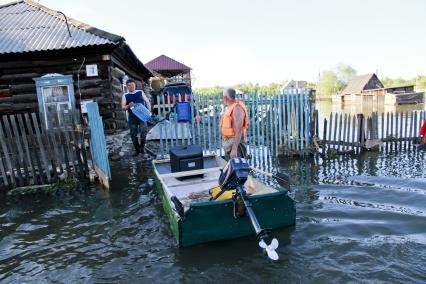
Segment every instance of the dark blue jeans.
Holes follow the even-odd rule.
[[[136,151],[139,152],[144,153],[144,149],[146,141],[146,137],[148,130],[147,123],[145,122],[140,122],[136,124],[129,124],[130,130],[130,135],[134,146]],[[138,133],[140,136],[140,142],[139,144],[138,137]]]

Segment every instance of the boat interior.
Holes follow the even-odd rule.
[[[154,162],[154,165],[158,173],[158,176],[166,193],[169,197],[176,196],[184,207],[185,212],[190,207],[191,203],[200,202],[205,202],[210,200],[209,190],[217,186],[220,174],[220,170],[226,165],[226,161],[220,157],[214,156],[207,156],[203,158],[204,164],[204,168],[199,170],[172,173],[171,170],[170,160],[159,160]],[[250,195],[269,194],[267,193],[277,192],[277,190],[267,186],[250,176],[245,185],[247,194]]]

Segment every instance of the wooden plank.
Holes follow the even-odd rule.
[[[75,130],[69,129],[64,131],[63,131],[66,147],[68,150],[68,157],[70,164],[72,167],[71,171],[69,173],[76,177],[78,176],[77,166],[77,162],[76,160],[78,159],[75,148],[76,147],[79,145],[74,145],[73,141],[71,137],[71,133]]]
[[[356,117],[354,114],[352,117],[352,141],[351,141],[353,146],[352,148],[355,152],[355,143],[356,143],[355,139],[356,135],[355,137],[356,131]]]
[[[400,115],[400,138],[404,138],[403,133],[404,135],[403,122],[403,113],[401,110]],[[401,148],[402,146],[402,141],[401,139],[400,146]]]
[[[210,96],[208,98],[206,102],[207,114],[207,124],[208,132],[207,130],[208,136],[208,150],[211,151],[212,151],[212,138],[211,140],[212,128],[211,119],[212,119],[211,115],[210,106],[212,105]],[[243,137],[242,139],[244,139]]]
[[[28,130],[29,134],[28,132],[29,142],[30,142],[32,147],[29,147],[33,149],[32,154],[34,156],[35,162],[37,166],[38,171],[38,175],[40,179],[40,184],[45,184],[46,182],[44,175],[43,168],[41,163],[40,154],[40,149],[41,145],[38,145],[35,137],[34,132],[29,115],[27,112],[24,116]]]
[[[405,113],[405,117],[404,124],[405,122],[404,133],[405,142],[404,145],[406,148],[407,144],[408,139],[409,141],[408,136],[408,112]]]
[[[58,173],[58,162],[56,158],[57,156],[54,145],[51,131],[45,130],[44,129],[43,135],[43,139],[46,146],[46,149],[51,149],[51,151],[47,151],[48,154],[49,152],[49,163],[52,169],[51,174],[53,175],[52,177],[52,181],[54,181],[54,182],[59,180]]]
[[[418,118],[417,113],[417,111],[415,111],[414,114],[414,137],[416,137],[417,138],[419,134],[418,130],[417,126],[418,128],[418,124],[419,126],[420,128],[421,124],[419,125],[418,123],[417,116]]]
[[[335,120],[333,135],[333,143],[336,143],[337,141],[337,135],[338,129],[337,131],[338,125],[338,115],[336,112],[335,116]]]
[[[390,128],[389,133],[390,131],[390,135],[392,138],[396,138],[394,136],[394,128],[393,130],[394,119],[393,112],[391,112],[390,115]],[[392,143],[390,146],[392,147]]]
[[[212,167],[214,168],[209,168],[196,170],[180,172],[171,173],[163,174],[160,175],[160,178],[166,179],[167,178],[171,178],[186,177],[191,176],[204,174],[214,172],[218,172],[218,174],[223,167]]]
[[[19,157],[19,166],[18,171],[20,172],[22,167],[24,172],[25,176],[22,176],[22,180],[24,184],[28,184],[29,178],[29,174],[26,160],[25,155],[23,148],[21,137],[19,134],[16,121],[14,116],[10,116],[10,120],[12,128],[14,132],[13,140],[14,140],[17,146]]]
[[[82,144],[80,146],[82,161],[85,174],[88,175],[89,171],[88,161],[87,156],[87,151],[85,147],[84,141],[83,137],[82,140]],[[78,133],[79,136],[80,134],[81,138],[83,135],[82,133]]]
[[[383,138],[388,138],[389,136],[389,130],[390,120],[390,116],[389,112],[387,112],[386,117],[386,127],[385,132],[386,134],[384,135],[387,135]]]
[[[71,162],[74,171],[74,164],[75,160],[73,160],[74,153],[72,149],[73,148],[69,138],[69,131],[73,131],[73,129],[69,126],[63,126],[62,128],[58,129],[57,134],[61,137],[63,144],[63,148],[67,151],[65,152],[67,153],[63,153],[62,152],[64,159],[68,159],[68,162],[66,162],[66,166],[69,176],[72,172],[69,162]],[[66,121],[65,118],[64,112],[59,112],[60,121]],[[68,156],[66,157],[65,158],[65,154]],[[73,125],[75,124],[74,122]]]
[[[395,138],[399,138],[400,137],[399,132],[399,114],[400,113],[396,112],[395,117]]]
[[[84,170],[83,165],[81,159],[81,153],[80,144],[78,138],[76,134],[77,133],[73,131],[72,133],[72,137],[75,145],[76,145],[77,162],[78,164],[79,174],[80,178],[84,178]]]
[[[60,149],[61,148],[63,156],[63,160],[60,162],[64,162],[67,176],[68,178],[71,174],[71,171],[70,164],[68,156],[68,145],[66,144],[66,140],[64,132],[66,132],[66,130],[62,130],[62,131],[57,130],[55,131],[58,139],[59,145]]]
[[[36,181],[36,178],[35,165],[30,152],[30,146],[28,141],[24,124],[21,113],[15,116],[17,118],[21,133],[22,143],[23,149],[25,153],[27,159],[26,163],[29,167],[33,178],[33,181]],[[30,179],[29,180],[29,184],[31,184]]]
[[[323,137],[322,150],[322,154],[325,155],[326,151],[326,143],[327,127],[327,120],[328,119],[324,118],[324,122]]]
[[[385,124],[384,121],[384,114],[382,111],[381,116],[381,134],[380,139],[383,139],[384,137]]]
[[[2,183],[0,183],[0,185],[2,184],[7,187],[9,186],[8,176],[7,175],[3,162],[4,159],[1,154],[0,157],[0,170]]]
[[[329,122],[328,137],[328,150],[331,149],[332,139],[332,135],[333,119],[333,113],[330,113],[330,119],[329,117],[330,124]]]
[[[194,103],[195,103],[194,96],[192,96],[190,97],[191,115],[191,128],[192,144],[196,144],[195,132],[196,128],[195,127],[195,123],[196,123],[194,118],[196,118],[195,108]],[[167,146],[166,144],[166,148],[167,150]]]
[[[413,125],[414,113],[412,110],[410,113],[410,121],[409,126],[410,124],[409,135],[408,133],[410,143],[411,145],[411,141],[413,140],[410,140],[414,137],[413,128],[414,130]]]
[[[20,165],[18,152],[16,143],[15,143],[13,134],[11,130],[11,127],[9,123],[8,116],[3,116],[2,118],[5,129],[5,131],[7,135],[7,139],[6,139],[8,146],[11,161],[12,165],[12,175],[18,179],[16,180],[15,181],[15,185],[23,185],[21,168]],[[16,170],[16,176],[15,173],[15,168]]]
[[[44,169],[48,182],[51,182],[51,175],[49,167],[49,161],[46,154],[45,145],[42,141],[41,132],[40,134],[39,126],[36,115],[35,113],[32,113],[31,116],[34,127],[34,128],[36,135],[36,139],[38,143],[41,156],[41,159],[43,163]]]
[[[347,131],[348,129],[347,128],[348,118],[346,117],[348,117],[346,113],[344,114],[343,127],[343,134],[342,141],[347,142],[349,141],[347,139],[346,141]],[[343,148],[345,151],[347,148],[346,144]]]
[[[53,127],[47,131],[51,132],[49,136],[53,145],[55,153],[55,157],[56,163],[61,175],[64,171],[64,170],[62,166],[63,157],[60,149],[60,145],[58,143],[56,135],[56,131],[57,129],[60,125],[60,123],[57,115],[54,115],[53,118],[54,122],[57,127]]]
[[[169,134],[168,136],[169,131],[168,131],[170,124],[166,123],[164,124],[165,130],[165,135],[164,140],[166,147],[166,153],[164,154],[168,154],[169,152]],[[170,116],[170,112],[167,113],[166,108],[165,100],[165,96],[161,96],[161,101],[163,108],[163,112],[165,119],[169,114]]]
[[[318,115],[317,109],[316,111],[314,106],[314,108],[312,108],[311,102],[309,97],[309,93],[306,89],[305,91],[304,98],[304,108],[306,111],[304,112],[305,122],[305,134],[306,144],[305,146],[307,150],[310,147],[312,142],[312,138],[317,135],[318,131],[318,130],[317,126],[311,124],[315,123],[315,119]],[[312,115],[311,116],[312,110],[314,110],[314,114]],[[308,151],[305,152],[308,153]]]
[[[2,128],[1,123],[0,125],[0,143],[3,153],[5,156],[5,160],[6,164],[5,165],[10,174],[11,184],[12,186],[16,185],[15,177],[14,173],[13,164],[11,160],[10,154],[11,150],[9,147],[5,134],[5,133]]]

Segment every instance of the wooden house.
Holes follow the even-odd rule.
[[[113,128],[126,125],[125,120],[125,113],[120,110],[120,102],[123,91],[123,82],[128,78],[135,79],[139,88],[144,88],[152,74],[135,55],[123,37],[99,29],[73,19],[60,12],[54,11],[33,1],[23,0],[0,6],[0,115],[30,112],[40,112],[49,117],[59,110],[72,110],[79,109],[81,102],[89,100],[97,102],[106,128]]]
[[[410,104],[424,103],[424,92],[416,92],[413,85],[392,87],[385,87],[375,74],[368,74],[353,77],[349,82],[345,89],[339,94],[332,96],[333,102],[342,103],[361,103],[366,102],[371,103],[391,105]]]
[[[191,86],[191,78],[190,71],[191,73],[191,68],[182,63],[175,60],[165,55],[160,55],[160,56],[146,63],[145,62],[145,66],[153,72],[159,78],[164,80],[168,83],[179,82],[184,82]]]
[[[344,90],[339,94],[333,95],[332,98],[333,102],[340,103],[362,103],[362,95],[365,90],[382,88],[384,87],[382,83],[379,79],[376,74],[367,74],[363,75],[355,76],[349,80],[348,84]]]

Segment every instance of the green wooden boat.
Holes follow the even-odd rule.
[[[191,172],[204,175],[180,180],[178,178],[179,174],[185,174],[189,172],[171,173],[170,159],[152,161],[155,174],[155,184],[161,196],[164,209],[168,217],[172,231],[180,247],[184,247],[212,241],[231,239],[255,234],[248,216],[234,218],[234,207],[231,199],[216,201],[210,201],[209,189],[217,186],[221,168],[226,165],[226,161],[216,156],[204,156],[204,169]],[[259,222],[263,228],[275,229],[295,224],[295,202],[290,198],[285,190],[281,191],[267,186],[250,176],[245,185],[246,191],[253,210]]]

